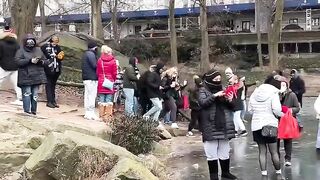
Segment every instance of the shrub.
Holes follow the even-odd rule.
[[[113,132],[111,142],[115,144],[125,148],[132,153],[136,155],[141,154],[149,153],[152,149],[153,142],[158,139],[159,132],[156,128],[158,124],[156,122],[150,121],[145,120],[139,117],[128,117],[121,115],[123,116],[116,117],[113,121],[111,125]]]

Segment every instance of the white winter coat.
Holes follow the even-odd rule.
[[[320,121],[320,95],[319,95],[314,104],[314,108],[317,114],[317,119],[319,119]]]
[[[278,89],[271,85],[267,84],[263,84],[257,88],[253,93],[250,98],[249,103],[248,110],[252,115],[252,122],[251,127],[252,131],[256,131],[262,129],[262,127],[269,125],[271,126],[278,127],[278,117],[284,116],[283,115],[281,105],[279,97],[279,89]]]

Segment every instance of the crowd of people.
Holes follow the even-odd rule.
[[[302,119],[299,115],[302,104],[302,98],[305,91],[305,83],[294,68],[290,73],[290,80],[280,71],[275,71],[268,77],[262,85],[256,87],[247,104],[247,92],[249,87],[259,83],[246,84],[245,78],[234,74],[230,67],[225,70],[226,83],[222,82],[223,76],[219,71],[212,69],[202,75],[193,75],[194,85],[188,88],[191,113],[191,119],[188,129],[187,136],[192,136],[197,123],[202,136],[204,148],[209,168],[210,180],[218,180],[218,163],[222,169],[221,177],[231,179],[237,179],[236,175],[230,174],[230,140],[236,137],[243,137],[249,133],[246,129],[244,117],[247,112],[252,115],[251,126],[254,141],[258,144],[260,169],[263,176],[267,176],[267,154],[268,148],[277,174],[281,174],[280,160],[281,156],[279,149],[281,140],[283,140],[285,152],[285,166],[291,166],[292,143],[293,139],[278,139],[274,134],[277,130],[280,118],[289,111],[297,120],[301,131],[303,127]],[[108,123],[112,120],[114,112],[119,110],[123,101],[125,115],[129,117],[140,116],[145,119],[157,122],[161,128],[160,116],[164,119],[164,123],[171,124],[171,128],[179,128],[177,121],[177,115],[185,100],[182,95],[188,85],[188,81],[180,82],[177,67],[168,68],[161,62],[150,66],[148,70],[142,73],[138,67],[139,62],[136,57],[129,58],[127,66],[121,67],[118,60],[114,57],[112,49],[106,45],[101,46],[101,53],[98,53],[98,46],[96,42],[90,41],[87,49],[84,53],[82,59],[82,76],[84,87],[84,99],[85,119],[101,121]],[[59,45],[59,40],[58,36],[53,36],[42,47],[38,47],[35,37],[27,33],[20,47],[16,36],[13,32],[8,26],[0,37],[0,84],[7,78],[12,82],[16,90],[17,100],[13,104],[18,104],[22,101],[24,113],[36,115],[38,93],[40,85],[45,84],[47,99],[47,108],[60,108],[56,100],[55,91],[57,82],[62,70],[62,62],[64,58],[64,53]],[[318,114],[320,114],[319,106],[320,102],[320,96],[315,105]],[[96,99],[98,99],[98,105],[99,115],[96,115]],[[317,137],[320,138],[320,130]],[[320,148],[319,142],[316,147]]]

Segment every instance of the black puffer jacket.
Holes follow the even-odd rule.
[[[58,45],[54,46],[49,42],[47,43],[41,47],[41,49],[44,54],[44,55],[48,61],[48,66],[45,66],[45,71],[47,75],[52,75],[61,74],[62,66],[62,59],[58,59],[57,56],[61,51],[62,51],[60,46]],[[56,59],[56,67],[54,67],[54,59]]]
[[[161,79],[160,74],[157,72],[150,72],[146,78],[146,89],[148,98],[160,98],[162,97],[159,87],[160,89]]]
[[[7,71],[14,71],[18,70],[18,66],[16,62],[15,61],[15,55],[18,49],[19,49],[19,45],[14,34],[10,33],[6,33],[5,35],[4,33],[4,38],[0,40],[0,67]]]
[[[48,63],[44,55],[39,47],[36,47],[31,50],[28,49],[23,46],[18,51],[15,58],[16,61],[19,66],[18,75],[18,86],[20,87],[25,86],[36,85],[45,84],[47,81],[43,66],[47,64]],[[31,58],[40,58],[39,62],[36,64],[31,63]],[[28,39],[32,38],[35,40],[33,36],[27,36]],[[24,43],[26,40],[25,38]]]
[[[198,101],[201,108],[201,121],[203,141],[222,140],[227,140],[231,139],[235,137],[235,128],[234,126],[232,112],[233,108],[233,104],[226,101],[222,103],[216,104],[215,98],[211,92],[205,87],[201,87],[199,90],[199,96]],[[224,127],[220,130],[217,129],[215,124],[215,120],[216,106],[222,106],[224,110],[225,114],[225,123]]]

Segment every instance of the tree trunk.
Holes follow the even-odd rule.
[[[260,6],[261,8],[260,0],[256,0],[256,14],[255,12],[256,25],[257,41],[258,58],[259,62],[259,66],[261,69],[262,71],[263,65],[262,54],[261,39],[261,35],[260,20],[259,21],[260,13]]]
[[[284,1],[282,0],[277,0],[276,5],[276,11],[274,20],[273,24],[270,28],[268,39],[269,49],[270,67],[271,70],[275,70],[278,69],[279,56],[278,49],[278,44],[280,40],[281,32],[282,17],[283,15]]]
[[[201,59],[200,68],[200,72],[204,73],[210,69],[209,54],[209,47],[208,30],[207,13],[206,0],[199,0],[200,6],[200,21],[201,39]]]
[[[29,33],[33,34],[34,30],[34,21],[37,9],[39,2],[39,0],[10,0],[9,5],[10,3],[11,21],[13,26],[18,37],[18,40],[21,41],[23,36],[28,33]]]
[[[102,0],[91,0],[91,16],[92,20],[91,23],[92,29],[91,27],[92,33],[92,35],[96,38],[103,40],[104,38],[103,28],[102,23],[102,15],[101,10],[102,4]]]
[[[112,8],[112,30],[113,34],[114,42],[116,46],[119,44],[120,38],[120,33],[118,31],[119,28],[118,27],[117,10],[118,12],[118,0],[114,0],[114,2]]]
[[[177,39],[176,35],[175,20],[174,13],[175,15],[175,0],[170,0],[169,8],[169,12],[170,30],[170,36],[171,54],[171,61],[174,66],[178,65],[177,48]]]
[[[39,3],[40,12],[41,20],[41,34],[42,36],[45,32],[46,34],[46,23],[45,8],[45,0],[40,0]]]

